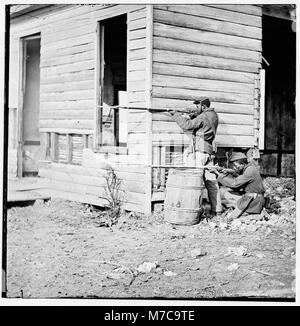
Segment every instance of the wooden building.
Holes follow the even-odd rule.
[[[9,111],[9,177],[23,177],[34,174],[49,179],[53,196],[100,205],[105,203],[104,196],[105,175],[111,166],[122,181],[122,188],[125,192],[124,209],[149,213],[154,202],[163,200],[167,169],[152,167],[173,163],[180,164],[182,150],[190,140],[167,114],[141,110],[136,108],[176,108],[193,107],[192,100],[200,96],[209,96],[220,120],[216,141],[220,153],[232,149],[259,149],[264,162],[275,164],[274,174],[290,175],[295,148],[295,51],[294,6],[220,5],[216,4],[182,5],[151,5],[147,4],[115,5],[23,5],[11,6],[10,22]],[[129,110],[111,108],[116,105],[129,106]],[[278,41],[283,43],[285,47],[278,46]],[[280,31],[274,38],[274,30]],[[274,81],[281,77],[280,84]]]

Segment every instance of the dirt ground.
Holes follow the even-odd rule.
[[[282,180],[270,178],[265,181],[271,194],[271,206],[267,215],[257,216],[247,216],[228,224],[222,218],[213,221],[205,219],[195,226],[175,226],[164,222],[163,212],[156,212],[150,216],[146,216],[127,213],[122,215],[118,223],[110,228],[99,225],[99,212],[90,206],[68,201],[54,200],[46,202],[38,201],[31,205],[23,207],[17,206],[8,209],[7,293],[8,298],[145,298],[169,299],[234,298],[284,298],[288,300],[295,298],[295,242],[296,238],[295,225],[295,203],[293,181],[289,180],[282,187]]]

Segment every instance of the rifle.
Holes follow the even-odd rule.
[[[107,106],[100,105],[96,106],[99,108],[103,108],[106,107],[110,109],[124,109],[129,110],[131,109],[136,110],[147,111],[155,113],[155,112],[159,113],[161,112],[176,111],[183,113],[189,114],[193,114],[195,111],[195,109],[179,108],[154,108],[138,107],[134,107],[122,106],[118,105],[112,106],[107,105]]]

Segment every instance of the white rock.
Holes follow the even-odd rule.
[[[193,249],[191,252],[191,257],[193,258],[202,257],[200,256],[204,256],[208,253],[201,248],[195,248],[197,249]]]
[[[248,252],[247,248],[246,248],[242,246],[238,246],[240,247],[235,248],[237,247],[229,247],[228,250],[227,255],[232,254],[239,256],[245,256],[249,253]]]
[[[260,259],[264,258],[265,256],[265,255],[261,253],[257,253],[256,256],[257,257]]]
[[[220,222],[219,226],[221,230],[222,230],[226,229],[228,225],[226,224],[228,223]]]
[[[240,266],[236,263],[232,264],[226,269],[229,271],[234,271],[238,269],[239,267]]]
[[[216,228],[217,224],[213,222],[209,222],[209,227],[212,229]]]
[[[141,273],[149,273],[156,269],[156,267],[159,265],[155,262],[146,262],[142,263],[142,264],[138,266],[137,271],[139,271]]]
[[[166,276],[176,276],[177,274],[171,271],[165,271],[162,273]]]
[[[239,219],[234,219],[231,224],[232,227],[236,228],[240,227],[242,223],[241,222]]]

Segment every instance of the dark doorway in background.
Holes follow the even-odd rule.
[[[23,52],[23,66],[22,81],[23,103],[23,107],[21,107],[21,118],[20,116],[21,131],[20,135],[21,139],[21,144],[22,166],[19,170],[19,176],[33,176],[38,174],[38,162],[40,158],[40,143],[39,122],[40,100],[40,35],[34,35],[36,36],[27,37],[22,40]]]
[[[263,57],[267,60],[263,62],[263,69],[265,69],[265,139],[263,159],[263,169],[265,174],[276,175],[291,176],[294,174],[295,164],[295,102],[296,77],[296,34],[292,28],[292,21],[263,15],[262,19],[263,35],[262,41]]]

